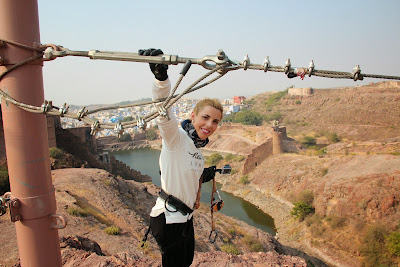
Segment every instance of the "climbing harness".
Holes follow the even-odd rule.
[[[20,108],[29,112],[53,115],[80,120],[87,124],[92,126],[92,135],[103,129],[114,129],[117,135],[122,135],[125,129],[135,127],[145,130],[147,122],[152,120],[159,116],[169,117],[166,110],[180,99],[184,95],[195,91],[203,87],[212,83],[231,71],[240,69],[249,70],[247,69],[259,70],[284,73],[290,78],[299,77],[303,80],[307,74],[309,77],[314,76],[339,79],[351,79],[355,81],[370,78],[400,80],[400,76],[393,76],[370,74],[363,74],[359,65],[355,66],[352,72],[345,72],[322,70],[315,69],[315,65],[312,59],[308,68],[293,68],[289,57],[283,67],[271,65],[268,55],[262,64],[252,64],[248,55],[244,56],[244,61],[240,62],[230,59],[221,48],[216,55],[205,56],[202,58],[188,58],[165,54],[157,56],[142,56],[136,53],[92,50],[90,51],[74,51],[58,45],[50,44],[46,44],[35,47],[29,46],[10,40],[0,38],[0,42],[3,46],[8,45],[14,46],[33,51],[34,55],[15,64],[7,68],[7,70],[0,74],[0,81],[6,75],[20,66],[36,61],[48,61],[53,60],[59,57],[72,56],[87,57],[91,59],[126,61],[161,64],[172,65],[185,64],[181,72],[178,80],[170,95],[166,98],[154,101],[149,101],[125,105],[114,105],[91,110],[83,109],[77,113],[69,112],[67,104],[59,108],[53,105],[51,101],[45,101],[42,106],[34,106],[22,103],[12,97],[4,91],[0,89],[0,97]],[[163,102],[161,106],[158,106],[157,110],[143,117],[139,117],[136,122],[132,121],[122,122],[118,124],[104,122],[88,116],[101,111],[123,108],[127,108],[158,103]],[[176,96],[175,92],[192,64],[200,65],[209,71],[192,84],[180,94]],[[200,83],[212,74],[218,75],[210,80]],[[1,58],[0,64],[4,64]]]
[[[162,189],[161,190],[159,194],[159,197],[164,200],[164,205],[166,210],[170,212],[179,212],[183,214],[185,216],[190,215],[193,211],[193,209],[189,208],[186,204],[179,199],[167,193]],[[168,209],[168,205],[176,209],[174,210],[170,210]]]

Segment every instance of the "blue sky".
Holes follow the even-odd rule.
[[[72,50],[88,51],[93,49],[136,53],[138,49],[151,47],[160,48],[167,54],[196,58],[215,54],[221,48],[231,59],[242,61],[247,53],[252,63],[262,64],[265,57],[269,56],[272,65],[283,65],[288,57],[294,67],[307,67],[312,58],[317,69],[349,71],[358,63],[363,73],[400,75],[400,15],[400,0],[380,1],[245,1],[117,1],[38,0],[41,37],[41,42],[58,44]],[[58,105],[65,103],[81,105],[98,104],[110,104],[128,100],[135,100],[151,96],[152,75],[146,63],[102,61],[76,57],[65,57],[44,63],[45,98]],[[289,86],[323,88],[354,85],[381,81],[376,79],[366,79],[360,82],[313,77],[288,79],[284,74],[251,70],[238,70],[229,73],[218,81],[187,96],[194,98],[210,97],[227,98],[237,95],[251,96],[268,91],[283,90]],[[201,67],[193,65],[178,91],[182,90],[207,71]],[[173,84],[177,79],[182,65],[170,66],[169,75]]]

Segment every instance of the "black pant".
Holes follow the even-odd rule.
[[[158,216],[150,218],[150,226],[152,234],[156,240],[161,250],[162,256],[162,263],[164,267],[186,267],[191,265],[194,255],[194,248],[195,242],[194,235],[193,218],[185,223],[166,224],[165,216],[164,212]]]

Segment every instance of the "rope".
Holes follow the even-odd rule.
[[[26,64],[32,61],[36,60],[40,58],[42,58],[42,54],[39,54],[24,60],[16,64],[15,64],[9,68],[1,74],[0,75],[0,82],[4,76],[14,70],[21,66]]]
[[[89,111],[84,108],[79,113],[69,113],[64,110],[62,112],[54,109],[55,107],[50,104],[46,101],[41,107],[34,106],[22,103],[16,100],[2,90],[0,90],[0,96],[10,103],[26,111],[39,114],[46,114],[66,117],[69,118],[79,120],[87,124],[92,126],[92,130],[93,134],[100,129],[115,129],[117,124],[109,123],[100,123],[98,119],[89,117],[87,116],[101,111],[115,109],[132,107],[158,103],[163,102],[163,106],[168,108],[178,101],[182,97],[187,94],[214,82],[224,75],[220,75],[196,87],[195,86],[209,76],[224,67],[219,66],[205,74],[180,94],[178,96],[174,95],[169,97],[170,102],[165,101],[169,98],[166,98],[153,101],[149,101],[125,105],[115,105],[96,109]],[[146,123],[154,119],[160,115],[159,112],[153,112],[145,117],[141,120]],[[126,128],[139,127],[138,122],[123,122],[119,124]],[[179,79],[174,89],[175,92],[182,79]]]
[[[0,37],[0,41],[16,46],[22,48],[35,51],[40,52],[41,52],[45,49],[43,47],[39,47],[39,48],[26,45],[13,41],[7,39],[1,38]]]

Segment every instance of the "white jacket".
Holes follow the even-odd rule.
[[[162,138],[162,147],[159,162],[161,173],[161,187],[167,193],[174,196],[184,202],[189,208],[193,208],[196,200],[197,193],[199,186],[199,180],[204,168],[204,159],[200,149],[196,148],[192,140],[184,130],[178,126],[178,122],[170,107],[168,111],[170,119],[164,118],[160,116],[156,119]],[[186,216],[179,212],[170,212],[164,208],[165,203],[159,196],[155,205],[152,209],[150,216],[155,217],[164,212],[167,224],[176,223],[184,223],[192,217],[192,213]],[[153,86],[153,100],[168,97],[171,87],[169,79],[165,81],[159,81],[155,79]],[[174,207],[167,206],[170,211],[174,211]]]

